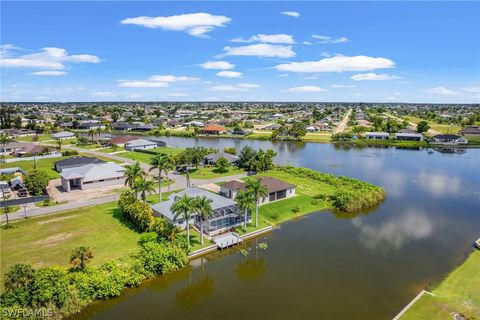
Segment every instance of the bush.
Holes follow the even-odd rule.
[[[186,252],[172,242],[161,241],[163,242],[148,242],[143,244],[139,255],[137,256],[145,271],[157,275],[173,271],[185,266],[188,261]]]
[[[62,152],[62,156],[74,156],[79,154],[78,151],[74,150],[65,150],[63,151]]]
[[[38,170],[34,170],[27,175],[25,179],[25,185],[30,194],[34,196],[39,196],[44,194],[48,185],[49,181],[49,178],[46,172]]]
[[[39,269],[35,271],[31,288],[31,299],[32,306],[46,307],[52,304],[59,308],[63,307],[65,302],[69,296],[69,281],[65,270],[56,266]]]

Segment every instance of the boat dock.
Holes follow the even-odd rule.
[[[478,248],[476,249],[480,249],[480,238],[475,241],[475,246]]]
[[[238,234],[232,232],[218,237],[214,239],[214,241],[219,249],[223,249],[237,244],[241,242],[242,240]]]

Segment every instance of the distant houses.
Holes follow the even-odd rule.
[[[62,140],[75,138],[75,133],[67,131],[61,131],[63,132],[54,133],[52,136],[53,139],[58,140]]]
[[[385,132],[366,132],[365,135],[365,139],[370,140],[388,140],[389,138],[389,133]]]
[[[400,132],[395,134],[395,138],[396,140],[411,141],[423,141],[423,135],[420,133],[402,133]]]
[[[227,159],[231,164],[236,164],[240,157],[223,152],[218,152],[216,153],[209,154],[204,157],[204,164],[207,165],[215,165],[215,164],[218,160],[218,159],[222,158],[222,157]]]
[[[268,196],[260,199],[260,203],[263,204],[291,197],[295,195],[295,185],[290,184],[281,180],[271,177],[261,177],[260,180],[262,185],[266,187]],[[245,190],[245,186],[244,182],[236,180],[232,180],[221,185],[221,189],[220,193],[226,197],[234,199],[239,191]]]
[[[210,124],[200,130],[200,133],[208,135],[218,135],[226,132],[226,129],[223,127],[216,124]]]
[[[480,135],[480,127],[478,126],[469,126],[459,131],[459,134],[464,135]]]
[[[156,142],[149,140],[141,139],[137,139],[125,143],[124,145],[126,150],[130,151],[141,150],[152,149],[156,148],[161,144],[163,145],[161,146],[166,146],[165,142],[160,141]]]

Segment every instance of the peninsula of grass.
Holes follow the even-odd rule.
[[[274,225],[316,211],[328,209],[335,209],[347,212],[352,212],[365,210],[381,203],[384,199],[386,195],[384,189],[369,183],[355,179],[342,176],[336,176],[305,168],[299,168],[291,166],[277,166],[276,168],[260,174],[260,176],[267,176],[279,179],[295,185],[296,187],[296,195],[292,197],[279,201],[260,206],[259,213],[261,219],[268,224]]]
[[[476,250],[470,254],[465,262],[453,271],[434,289],[430,292],[435,296],[425,294],[400,318],[401,320],[428,319],[452,319],[455,313],[463,315],[467,319],[480,319],[480,251]]]

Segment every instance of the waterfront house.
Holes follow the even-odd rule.
[[[75,138],[75,134],[73,132],[65,131],[61,131],[63,132],[59,132],[52,135],[53,139],[58,140],[62,140]]]
[[[388,140],[389,138],[389,133],[385,132],[366,132],[365,134],[365,138],[368,140]]]
[[[457,145],[458,144],[465,144],[469,143],[467,139],[461,136],[449,134],[441,134],[433,137],[434,141],[434,143],[441,144]]]
[[[212,134],[217,135],[224,133],[227,130],[223,127],[215,124],[210,124],[200,130],[200,133],[210,135]]]
[[[139,139],[137,137],[129,136],[113,136],[109,141],[110,145],[115,145],[119,147],[123,147],[124,148],[126,143]]]
[[[420,133],[396,133],[395,138],[396,140],[413,141],[423,141],[423,135]]]
[[[76,156],[74,157],[68,158],[54,162],[54,169],[58,172],[62,172],[63,170],[72,168],[79,167],[89,164],[96,164],[105,163],[105,161],[99,159],[94,157]]]
[[[209,154],[204,157],[204,164],[207,165],[215,165],[216,162],[222,157],[226,158],[231,164],[236,164],[239,159],[240,158],[236,156],[228,153],[222,152],[219,152],[215,153]]]
[[[115,123],[113,124],[112,125],[112,129],[118,131],[128,131],[132,130],[135,126],[133,124],[125,123]]]
[[[480,127],[478,126],[469,126],[459,131],[459,134],[464,135],[480,135]]]
[[[107,163],[92,163],[81,166],[64,169],[60,172],[62,186],[65,192],[70,192],[73,190],[79,190],[98,189],[109,186],[123,186],[125,181],[125,168],[113,162]]]
[[[151,206],[154,214],[154,216],[165,218],[168,222],[182,229],[186,229],[186,221],[180,216],[176,218],[171,208],[176,198],[185,194],[191,197],[201,196],[205,196],[212,201],[211,205],[213,213],[209,219],[204,222],[204,232],[209,236],[213,236],[222,233],[231,229],[231,228],[241,226],[244,221],[243,210],[239,210],[236,204],[233,200],[205,190],[196,187],[194,188],[188,188],[181,192],[171,194],[167,200]],[[201,221],[197,214],[192,214],[188,223],[194,225],[199,231]],[[248,212],[247,217],[248,222],[251,222],[251,212]]]
[[[104,124],[100,122],[83,122],[78,125],[77,129],[84,130],[95,130],[99,129],[103,130],[106,128]]]
[[[139,150],[152,149],[157,147],[158,146],[157,142],[149,141],[151,140],[140,139],[136,139],[125,143],[125,149],[131,151]]]
[[[295,195],[295,185],[290,184],[281,180],[271,177],[261,177],[260,180],[262,185],[266,187],[268,196],[260,199],[260,204],[267,203],[291,197]],[[221,185],[220,194],[224,196],[229,198],[234,199],[239,191],[245,190],[245,182],[237,180],[233,180],[225,183]]]

